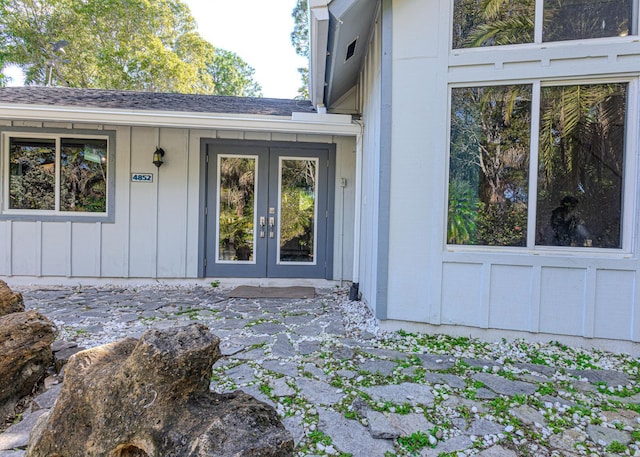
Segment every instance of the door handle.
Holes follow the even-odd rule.
[[[259,219],[260,231],[260,238],[264,238],[265,236],[265,230],[264,230],[266,223],[266,218],[263,216],[262,215]]]
[[[269,217],[269,228],[270,226],[269,233],[269,238],[274,238],[275,234],[274,231],[275,221],[275,217]]]

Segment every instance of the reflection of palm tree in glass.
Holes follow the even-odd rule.
[[[454,12],[453,48],[460,48],[532,43],[534,39],[535,0],[456,0]],[[542,28],[542,41],[546,42],[621,36],[628,35],[632,4],[631,0],[544,0],[544,18]]]
[[[525,244],[528,189],[529,137],[531,114],[531,85],[511,85],[462,88],[453,88],[452,93],[450,176],[449,193],[448,242],[459,244],[519,245]]]
[[[282,161],[280,216],[280,234],[281,260],[306,261],[313,261],[315,204],[317,164],[315,160],[286,159]]]
[[[249,255],[242,255],[243,260],[249,260],[253,250],[254,210],[255,178],[255,158],[220,157],[220,191],[219,200],[220,204],[219,227],[219,241],[221,249],[231,249],[236,250],[242,247]]]
[[[622,204],[626,99],[626,83],[542,87],[539,153],[538,205],[538,243],[545,244],[545,226],[554,207],[567,195],[578,195],[581,203],[581,213],[589,229],[594,247],[620,247],[620,227]]]

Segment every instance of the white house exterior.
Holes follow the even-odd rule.
[[[249,282],[275,278],[337,281],[352,278],[355,149],[360,127],[351,123],[350,116],[320,115],[311,111],[309,102],[53,88],[0,88],[0,116],[2,144],[0,167],[0,275],[10,282],[69,283],[123,280],[175,280],[237,277]],[[317,187],[311,190],[314,200],[310,205],[313,248],[305,258],[285,258],[283,248],[266,244],[279,239],[280,222],[278,177],[285,164],[299,163],[313,167]],[[245,211],[245,221],[256,234],[251,241],[253,252],[244,259],[223,256],[216,215],[220,214],[219,166],[223,161],[239,160],[251,167],[251,212]],[[70,198],[71,179],[82,180],[82,171],[94,167],[104,174],[98,192],[107,196],[79,209],[79,199]],[[80,143],[84,159],[80,161],[73,178],[68,178],[69,158],[74,145]],[[34,179],[40,192],[35,203],[20,196],[16,186],[34,186]],[[156,168],[153,155],[157,147],[164,151],[163,164]],[[52,172],[45,176],[30,174],[29,169],[48,168]],[[22,159],[30,154],[37,158],[37,167]],[[103,167],[91,163],[100,154]],[[48,195],[41,189],[52,185]]]
[[[165,94],[155,100],[142,94],[105,92],[94,100],[91,93],[39,88],[33,94],[0,88],[0,276],[13,282],[106,281],[118,279],[273,281],[353,281],[352,290],[373,310],[383,327],[489,337],[522,337],[532,340],[558,340],[640,353],[638,158],[640,52],[637,0],[608,2],[621,17],[604,14],[597,37],[553,35],[558,23],[545,23],[543,17],[557,17],[561,24],[567,13],[558,7],[551,15],[540,2],[503,2],[521,8],[487,19],[473,0],[310,0],[310,103],[248,99],[192,98]],[[70,193],[59,170],[49,210],[23,208],[11,183],[24,173],[9,162],[43,138],[47,140],[54,169],[63,169],[65,145],[107,144],[108,196],[96,215],[66,209]],[[236,205],[232,209],[250,220],[251,255],[241,254],[235,237],[231,255],[223,239],[223,209],[237,189],[223,185],[222,171],[232,158],[237,168],[250,167],[252,212]],[[297,163],[315,172],[312,185],[299,184],[295,214],[314,214],[284,226],[287,197],[282,170]],[[512,44],[499,44],[502,30],[480,46],[470,44],[479,25],[514,15],[524,17],[524,29]],[[588,93],[582,133],[567,128],[556,97]],[[156,146],[164,150],[164,164],[158,168],[151,162]],[[594,1],[583,1],[568,15],[573,18]],[[300,223],[314,229],[301,236]]]
[[[596,1],[573,2],[572,13],[537,2],[503,2],[504,15],[487,20],[489,26],[512,15],[524,15],[532,23],[529,37],[508,45],[469,45],[460,34],[470,30],[468,10],[480,16],[482,2],[458,0],[384,0],[376,2],[349,0],[311,1],[312,38],[321,48],[312,50],[312,58],[328,52],[327,62],[312,62],[311,83],[313,104],[325,104],[330,112],[361,114],[364,128],[359,164],[359,266],[354,275],[362,296],[385,326],[490,337],[519,335],[531,339],[559,339],[588,344],[605,344],[636,352],[640,337],[638,195],[638,80],[640,73],[637,2],[609,2],[602,13],[592,13]],[[599,137],[618,155],[617,176],[607,181],[611,191],[602,191],[600,207],[583,214],[583,237],[565,242],[545,237],[550,225],[549,183],[543,179],[549,172],[552,185],[558,178],[543,167],[541,133],[551,95],[561,91],[575,93],[587,86],[588,90],[612,89],[618,106],[617,136],[624,144],[614,149],[612,135]],[[522,154],[519,184],[511,184],[484,201],[477,195],[471,236],[465,238],[451,226],[463,217],[447,195],[457,178],[457,160],[474,140],[460,134],[459,124],[484,121],[479,101],[475,106],[460,94],[473,93],[489,99],[491,93],[507,92],[515,93],[513,104],[525,103],[526,110],[512,112],[504,123],[523,120],[518,140],[503,140],[503,147]],[[495,224],[482,228],[481,208],[497,207],[500,200],[522,211],[523,217],[510,234]],[[557,27],[580,29],[581,8],[598,17],[598,33],[579,37],[554,34]],[[577,183],[556,192],[561,196],[575,193],[584,206],[589,189],[583,177]],[[471,182],[472,193],[491,181],[474,156],[475,169],[468,167],[479,182]],[[469,135],[489,136],[477,125]],[[615,219],[604,228],[605,213]],[[362,17],[371,17],[368,28],[362,24]],[[556,22],[547,23],[541,18],[558,17]],[[555,127],[555,146],[562,143]],[[483,239],[497,231],[498,239]],[[620,9],[623,19],[611,16]],[[513,157],[508,167],[517,167]]]

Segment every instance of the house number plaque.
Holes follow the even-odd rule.
[[[153,182],[153,174],[149,173],[132,173],[131,177],[131,181],[134,182],[146,182],[148,183]]]

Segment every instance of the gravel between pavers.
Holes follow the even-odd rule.
[[[640,404],[639,361],[629,355],[574,348],[555,343],[531,343],[521,340],[485,343],[474,339],[400,332],[382,333],[364,303],[348,301],[346,289],[319,290],[316,298],[301,300],[254,300],[226,298],[227,289],[192,286],[179,287],[162,285],[133,287],[13,288],[24,294],[27,309],[37,309],[52,319],[60,330],[59,338],[89,348],[127,336],[139,337],[145,330],[201,322],[220,337],[224,358],[214,365],[211,388],[218,392],[241,389],[274,406],[295,438],[297,455],[430,456],[501,455],[533,456],[612,455],[640,455]],[[375,426],[369,426],[368,418],[375,418]],[[356,436],[361,447],[352,445]]]

